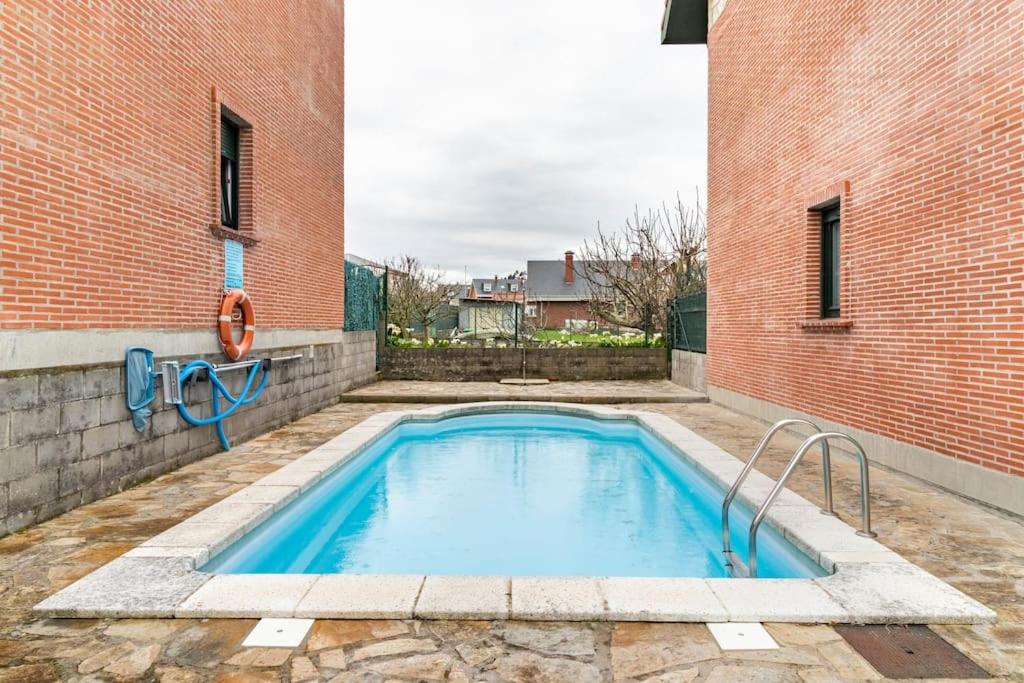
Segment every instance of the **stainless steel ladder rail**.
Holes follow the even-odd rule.
[[[748,535],[748,572],[750,577],[757,577],[757,558],[756,539],[758,530],[766,515],[795,469],[806,453],[818,443],[826,444],[830,439],[841,439],[848,442],[853,446],[860,465],[861,497],[862,528],[855,533],[861,536],[872,538],[878,537],[871,529],[870,510],[870,489],[867,457],[861,445],[850,436],[836,432],[820,432],[806,439],[794,454],[784,471],[752,520]]]
[[[738,491],[775,434],[784,428],[795,425],[804,425],[809,426],[817,433],[821,433],[820,428],[811,421],[799,418],[791,418],[781,420],[773,424],[764,434],[741,472],[724,498],[722,506],[722,527],[723,551],[726,557],[727,565],[735,566],[736,562],[731,547],[729,527],[729,509]],[[832,499],[830,456],[828,441],[822,439],[821,443],[824,484],[825,508],[821,513],[831,516],[835,516]]]

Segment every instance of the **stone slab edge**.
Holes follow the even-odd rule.
[[[505,394],[490,396],[484,394],[451,396],[431,394],[373,394],[345,393],[340,398],[341,403],[386,403],[417,404],[443,404],[493,402],[532,402],[588,404],[604,405],[615,404],[672,404],[706,403],[710,400],[704,395],[681,396],[668,394],[645,396],[598,395],[534,396],[519,398]]]

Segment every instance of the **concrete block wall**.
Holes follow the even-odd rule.
[[[185,423],[174,406],[164,404],[159,380],[149,425],[142,433],[135,431],[126,405],[123,363],[45,370],[29,370],[0,376],[0,535],[4,535],[221,450],[213,426],[193,427]],[[306,358],[272,366],[267,388],[256,402],[239,410],[225,421],[227,434],[233,445],[336,403],[342,392],[375,379],[375,333],[349,332],[337,343],[262,351],[253,357],[278,356],[303,353]],[[205,417],[211,414],[210,384],[204,382],[183,388],[183,394],[194,415]],[[227,376],[228,387],[236,392],[244,382],[244,370]],[[223,357],[209,356],[210,362],[223,362]]]
[[[706,354],[697,353],[673,349],[671,355],[671,380],[675,383],[695,391],[707,393],[706,372]]]
[[[524,349],[477,348],[413,349],[386,348],[382,358],[382,375],[384,379],[436,381],[495,381],[523,376]],[[662,348],[601,348],[545,349],[530,348],[525,350],[526,377],[566,381],[648,379],[665,379],[669,376],[667,351]]]

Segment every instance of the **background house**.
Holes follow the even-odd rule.
[[[490,279],[476,278],[460,293],[459,304],[459,328],[465,335],[480,336],[511,335],[515,333],[517,319],[522,319],[526,294],[526,277],[521,273],[515,273],[502,279],[496,276]]]
[[[707,43],[709,70],[708,305],[707,382],[710,399],[768,420],[799,414],[857,437],[874,460],[981,501],[1024,515],[1024,129],[1024,3],[999,0],[960,2],[883,0],[825,3],[809,0],[669,0],[663,32],[665,43]]]
[[[562,260],[532,260],[527,262],[527,273],[528,291],[526,307],[526,319],[534,326],[551,329],[564,329],[568,327],[586,327],[604,324],[591,312],[592,287],[590,279],[601,281],[591,270],[587,262],[575,259],[574,251],[566,251]]]

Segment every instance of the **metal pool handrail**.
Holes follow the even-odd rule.
[[[723,500],[722,509],[722,526],[723,548],[727,560],[730,560],[731,548],[729,529],[729,508],[739,489],[767,447],[770,441],[777,432],[789,426],[800,424],[809,426],[817,433],[821,433],[820,428],[811,421],[799,418],[790,418],[781,420],[773,424],[762,437],[748,461]],[[836,516],[833,509],[831,480],[830,455],[828,441],[822,439],[821,443],[824,484],[825,508],[821,513],[832,516]]]
[[[758,530],[766,515],[795,469],[806,453],[818,442],[825,444],[830,439],[841,439],[847,441],[854,447],[860,467],[862,527],[856,534],[874,539],[878,535],[871,531],[870,508],[870,489],[867,457],[861,445],[850,436],[836,432],[822,432],[809,437],[797,450],[773,488],[753,518],[748,534],[748,571],[750,577],[757,577],[757,559],[756,538]]]

